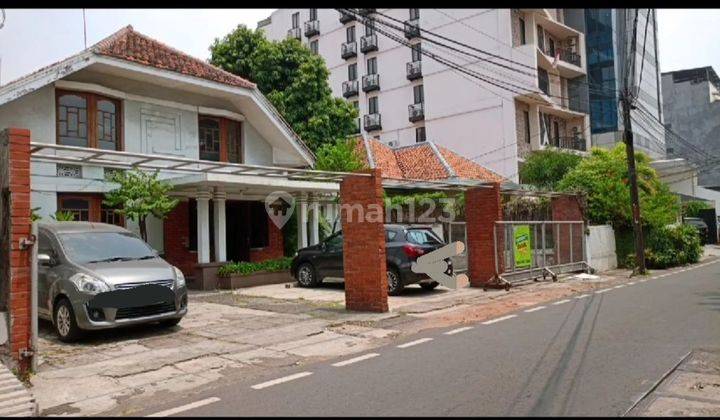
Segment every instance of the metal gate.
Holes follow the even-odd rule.
[[[550,277],[556,282],[558,274],[570,272],[585,271],[590,272],[594,271],[587,263],[585,225],[584,221],[497,221],[495,225],[493,235],[495,255],[495,266],[498,282],[507,287],[513,284]],[[520,246],[529,246],[528,252],[522,251],[527,259],[520,260]],[[529,238],[524,237],[525,232],[529,234]]]
[[[466,245],[466,249],[462,253],[451,258],[453,265],[454,272],[466,272],[468,268],[467,240],[466,223],[464,222],[446,222],[447,236],[446,243],[451,243],[459,241]]]

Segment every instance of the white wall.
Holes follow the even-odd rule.
[[[589,234],[586,239],[588,262],[589,265],[599,272],[601,272],[617,268],[617,261],[614,230],[611,225],[600,225],[596,226],[589,226]]]

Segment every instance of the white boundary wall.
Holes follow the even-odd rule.
[[[588,264],[599,272],[605,271],[617,268],[617,260],[614,231],[611,225],[599,225],[595,226],[589,226],[589,234],[586,241],[587,245]]]

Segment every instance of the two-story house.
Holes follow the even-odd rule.
[[[81,52],[0,87],[0,129],[11,127],[30,129],[33,143],[77,147],[98,152],[78,161],[48,162],[33,156],[31,163],[31,204],[46,222],[59,211],[74,213],[76,220],[112,223],[137,231],[138,225],[103,205],[103,194],[117,186],[106,180],[108,174],[117,168],[112,158],[139,166],[155,157],[162,156],[205,162],[206,166],[173,162],[159,174],[174,186],[172,194],[182,200],[165,220],[150,218],[148,222],[148,243],[191,277],[197,264],[227,261],[256,261],[283,256],[283,236],[280,228],[269,220],[263,200],[273,191],[286,191],[300,199],[299,246],[317,242],[318,196],[338,191],[337,182],[309,182],[288,176],[284,168],[308,168],[314,165],[314,156],[252,82],[226,72],[141,34],[128,26]],[[253,172],[232,164],[256,165],[271,169]],[[229,169],[223,173],[206,169],[224,166]],[[59,154],[64,151],[48,149],[41,152]],[[308,203],[312,214],[308,223]]]

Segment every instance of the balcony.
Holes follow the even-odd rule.
[[[362,77],[362,89],[365,93],[381,89],[380,88],[379,81],[379,74],[369,74]]]
[[[288,39],[293,38],[300,40],[301,40],[301,31],[299,27],[295,28],[288,29],[287,36]]]
[[[381,122],[381,114],[377,113],[369,114],[364,115],[363,125],[366,131],[368,132],[382,129]]]
[[[309,38],[320,34],[320,27],[319,20],[311,20],[304,23],[304,32],[305,36]]]
[[[404,21],[404,33],[406,38],[410,39],[420,37],[419,19],[414,19]]]
[[[575,52],[568,49],[561,48],[557,50],[559,53],[559,58],[560,60],[574,65],[581,68],[581,59],[579,54]]]
[[[358,81],[356,80],[350,80],[348,81],[344,81],[342,85],[342,93],[344,98],[347,98],[358,95]]]
[[[561,136],[561,137],[550,138],[550,145],[558,148],[565,149],[580,151],[587,151],[586,143],[586,139],[582,137],[578,136]]]
[[[406,63],[406,76],[408,80],[415,80],[423,77],[422,74],[422,70],[421,61],[415,61]]]
[[[408,105],[408,116],[410,122],[414,122],[424,120],[424,103],[423,102],[419,103]]]
[[[357,56],[357,44],[354,40],[353,42],[347,42],[342,44],[341,47],[341,58],[346,60]]]
[[[357,13],[363,16],[366,16],[370,14],[375,13],[376,9],[374,8],[370,9],[357,9]]]
[[[344,24],[355,20],[355,18],[352,14],[343,12],[339,12],[340,14],[339,19],[340,23]]]
[[[369,35],[361,37],[360,48],[362,53],[367,53],[373,51],[378,51],[378,44],[377,37],[374,33],[373,35]]]

